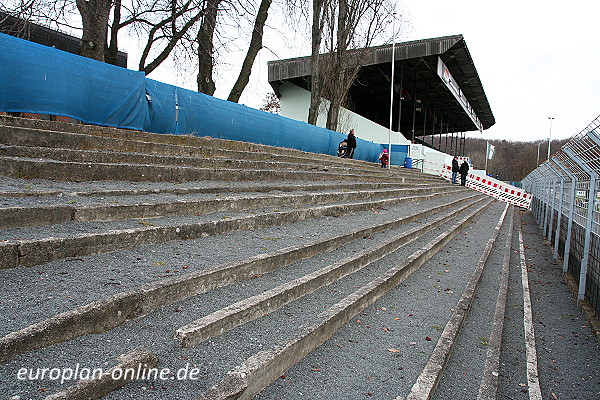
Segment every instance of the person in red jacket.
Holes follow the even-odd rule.
[[[381,167],[383,168],[387,168],[389,163],[389,156],[388,151],[387,149],[383,149],[383,150],[379,157],[379,161],[381,162]]]

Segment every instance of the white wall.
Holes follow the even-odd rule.
[[[351,128],[355,129],[355,135],[359,138],[377,143],[387,144],[389,139],[389,134],[388,129],[348,110],[341,108],[339,125],[337,131],[347,134]],[[281,115],[285,117],[301,121],[307,122],[308,118],[308,111],[310,103],[310,92],[288,82],[284,82],[279,89],[281,96],[280,100],[281,108]],[[321,102],[321,108],[317,122],[317,126],[325,127],[326,123],[327,111],[329,103],[326,99]],[[411,143],[403,135],[392,131],[391,136],[391,143],[406,145]]]

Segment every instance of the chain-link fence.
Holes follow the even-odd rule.
[[[580,300],[587,300],[596,311],[600,311],[600,203],[598,198],[600,181],[600,116],[574,137],[547,161],[529,174],[523,181],[523,188],[533,195],[531,209],[549,242],[554,245],[554,257],[563,257],[563,272],[569,271],[579,283],[578,296]]]

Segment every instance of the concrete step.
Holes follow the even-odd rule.
[[[366,266],[405,245],[419,238],[428,232],[447,222],[458,212],[464,211],[468,207],[473,207],[485,199],[478,199],[477,201],[466,203],[460,208],[445,212],[434,220],[425,225],[417,226],[371,247],[355,255],[352,255],[321,269],[283,284],[270,290],[250,297],[209,314],[176,330],[175,339],[180,342],[183,347],[191,347],[243,324],[273,312],[287,304],[313,292],[350,274],[356,273]]]
[[[221,154],[228,154],[227,158],[245,160],[280,161],[292,163],[324,165],[340,165],[355,169],[368,168],[379,168],[378,164],[357,160],[350,160],[322,154],[312,153],[292,149],[206,137],[183,135],[157,134],[130,130],[79,124],[74,124],[0,116],[0,143],[15,145],[36,145],[42,147],[96,149],[131,151],[153,154],[212,157],[217,157]],[[398,173],[416,177],[426,176],[430,179],[444,180],[442,178],[423,174],[416,170],[395,167],[391,169]],[[43,130],[43,134],[36,132],[25,133],[20,131],[12,132],[19,129],[30,130]],[[1,139],[5,134],[7,139]],[[78,147],[80,142],[82,147]]]
[[[365,309],[404,281],[440,250],[474,218],[485,208],[473,207],[472,211],[452,222],[442,235],[435,235],[429,238],[401,263],[395,265],[345,296],[339,301],[326,308],[310,321],[295,329],[290,339],[258,351],[224,374],[221,380],[204,392],[200,399],[225,399],[233,396],[252,397],[264,389],[267,385],[281,376],[309,353],[331,338],[335,332],[355,318]]]
[[[59,161],[93,163],[119,163],[152,165],[175,166],[204,168],[251,169],[287,169],[315,171],[329,171],[348,172],[350,168],[325,165],[307,164],[267,161],[252,161],[241,159],[212,159],[189,156],[174,156],[152,155],[141,153],[89,150],[16,146],[1,145],[0,150],[0,156],[38,159],[50,159]],[[382,171],[372,168],[364,171],[365,174],[382,175]]]
[[[483,269],[477,289],[473,294],[472,304],[465,319],[463,328],[456,340],[452,352],[444,369],[443,374],[432,398],[437,399],[460,396],[466,398],[495,399],[497,395],[498,379],[503,325],[505,318],[508,279],[510,265],[514,262],[512,246],[515,241],[515,212],[512,208],[507,215],[505,225],[501,228],[497,241],[497,245],[492,248],[490,255]]]
[[[393,182],[404,183],[407,179],[402,176],[396,176],[392,174],[379,174],[369,176],[348,171],[344,173],[339,173],[324,171],[293,170],[281,169],[242,169],[208,168],[166,166],[147,164],[134,164],[71,162],[58,161],[50,159],[37,159],[13,157],[0,157],[0,174],[8,177],[22,179],[51,179],[76,182],[96,180],[113,180],[137,182],[178,182],[208,180],[229,181],[284,180],[323,180],[360,181],[370,180],[376,182]]]
[[[151,144],[160,145],[170,145],[178,147],[182,150],[195,152],[199,148],[203,151],[210,149],[219,153],[229,151],[240,152],[244,154],[243,159],[248,152],[289,158],[306,160],[321,160],[330,163],[335,163],[353,166],[361,166],[373,167],[374,163],[357,160],[350,160],[322,154],[305,152],[298,150],[216,138],[185,135],[157,134],[117,128],[55,122],[0,116],[0,126],[12,128],[34,129],[53,132],[64,132],[68,134],[80,134],[108,139],[116,139],[130,143],[132,149],[140,149],[146,146],[156,149],[161,146],[151,146]],[[49,147],[62,147],[57,145],[61,142],[63,146],[69,139],[59,139],[57,135],[53,135],[53,139],[49,143]],[[95,142],[92,138],[88,138],[88,146]],[[142,145],[138,146],[131,142],[142,142]],[[18,144],[12,139],[9,144]],[[98,148],[94,144],[92,148]]]
[[[388,189],[430,187],[430,183],[391,183],[381,182],[377,183],[361,182],[348,183],[341,181],[326,181],[319,183],[296,181],[274,181],[266,182],[254,181],[250,182],[196,181],[175,184],[148,182],[112,182],[108,181],[96,182],[60,182],[56,181],[15,179],[0,176],[0,197],[12,197],[11,201],[19,204],[18,198],[28,198],[22,200],[28,204],[38,198],[48,199],[55,196],[59,202],[61,197],[71,198],[63,201],[77,201],[81,198],[92,197],[137,196],[161,194],[179,195],[244,193],[253,192],[259,193],[339,191],[356,190],[383,190]]]
[[[257,161],[245,159],[229,158],[212,158],[188,156],[170,156],[119,151],[71,149],[27,146],[0,145],[0,157],[32,159],[47,159],[65,162],[84,163],[133,164],[217,169],[216,168],[262,170],[324,171],[333,173],[350,174],[360,174],[360,179],[400,176],[409,180],[427,182],[442,182],[439,178],[429,175],[412,175],[401,169],[388,170],[374,167],[375,166],[352,167],[335,163],[325,164],[321,162],[305,159],[303,163],[292,163],[285,160],[275,161]]]
[[[371,163],[358,163],[350,164],[335,157],[316,159],[310,157],[310,153],[299,156],[277,154],[278,148],[269,148],[270,152],[224,150],[214,147],[202,147],[149,142],[81,134],[5,126],[0,125],[0,144],[3,144],[2,153],[7,156],[34,158],[51,158],[66,161],[76,161],[119,162],[128,154],[135,158],[139,159],[138,163],[158,163],[170,165],[209,166],[224,166],[233,167],[237,164],[251,168],[279,163],[288,167],[305,167],[310,169],[324,167],[372,171],[380,169],[378,165]],[[65,150],[87,150],[87,152],[76,153]]]
[[[396,291],[431,258],[439,256],[465,228],[475,232],[473,254],[480,254],[490,220],[496,219],[500,206],[491,199],[433,177],[401,169],[383,170],[370,163],[279,148],[216,139],[153,134],[117,129],[0,118],[0,204],[0,273],[5,291],[0,309],[5,324],[0,327],[0,360],[3,364],[2,381],[10,382],[4,393],[35,398],[35,381],[7,379],[40,359],[64,368],[72,362],[118,367],[145,363],[171,369],[183,359],[202,369],[198,381],[151,383],[164,389],[159,398],[224,398],[223,393],[253,396],[306,357],[390,291]],[[156,398],[156,393],[139,380],[100,380],[80,382],[67,388],[57,382],[42,382],[55,397],[86,394],[95,386],[108,398]],[[119,365],[112,359],[124,353]]]
[[[180,215],[199,215],[217,212],[236,211],[269,207],[289,207],[305,205],[326,204],[332,202],[342,202],[412,196],[412,195],[453,193],[459,189],[445,186],[420,186],[411,188],[355,191],[347,190],[342,192],[276,193],[264,195],[232,194],[226,197],[212,194],[182,196],[161,196],[157,194],[128,196],[113,196],[107,201],[105,197],[99,198],[87,197],[79,202],[72,199],[56,198],[56,204],[49,205],[47,199],[41,198],[38,206],[30,196],[24,201],[12,201],[29,205],[25,206],[0,207],[0,227],[4,229],[50,225],[73,221],[89,222],[94,221],[110,221],[151,218]]]
[[[151,222],[144,220],[135,220],[89,225],[92,223],[69,223],[44,227],[0,231],[0,254],[3,254],[1,268],[12,268],[18,265],[32,266],[63,258],[74,257],[123,249],[129,249],[145,245],[177,240],[186,240],[238,230],[244,230],[273,225],[282,225],[313,218],[341,215],[352,212],[375,209],[405,202],[423,201],[438,196],[460,193],[450,187],[446,192],[438,191],[432,194],[422,194],[378,200],[359,201],[289,208],[287,210],[271,209],[246,212],[229,212],[225,214],[214,213],[208,216],[188,216],[183,219],[155,219]],[[22,239],[14,240],[15,236]]]
[[[304,245],[285,248],[272,252],[230,263],[223,264],[207,269],[152,283],[127,292],[122,292],[75,309],[70,310],[16,332],[7,335],[0,341],[1,359],[5,361],[15,355],[67,340],[89,333],[98,333],[115,327],[181,300],[227,285],[265,274],[298,261],[332,251],[364,237],[394,229],[401,228],[414,221],[433,216],[433,226],[427,221],[419,227],[408,231],[392,242],[392,246],[397,246],[406,242],[406,237],[412,237],[412,240],[448,220],[448,216],[459,210],[482,202],[481,196],[471,196],[451,203],[425,208],[421,214],[410,214],[392,221],[388,221],[324,239],[309,242]],[[382,257],[380,245],[375,248],[365,250],[363,257],[374,257],[378,258]],[[441,212],[442,216],[435,216]]]
[[[256,380],[274,379],[273,383],[253,398],[259,399],[280,398],[290,399],[319,398],[319,392],[326,393],[328,398],[346,398],[351,399],[368,398],[405,399],[428,363],[429,358],[440,355],[436,345],[443,336],[444,326],[456,320],[453,311],[464,309],[458,303],[464,296],[468,285],[494,232],[491,222],[496,226],[503,207],[496,203],[472,223],[468,225],[397,286],[353,316],[337,332],[330,335],[321,345],[290,369],[278,376],[267,377],[259,369],[272,359],[272,355],[285,349],[283,345],[257,353],[246,361],[231,370],[205,393],[203,398],[223,398],[235,392],[253,393]],[[452,340],[442,339],[440,341],[451,346]],[[241,373],[247,373],[250,378],[241,378]],[[393,259],[390,254],[389,265],[394,265]],[[226,382],[232,383],[229,388],[225,387]],[[443,238],[442,233],[434,241]],[[238,377],[236,384],[231,379]],[[454,399],[467,398],[448,396]],[[330,308],[329,316],[335,311]]]
[[[154,334],[161,332],[161,336],[166,336],[160,340],[169,340],[168,334],[162,335],[163,329],[156,326],[155,323],[159,321],[164,321],[166,326],[173,326],[173,322],[170,317],[182,315],[181,312],[173,312],[171,307],[162,307],[158,313],[152,313],[142,319],[137,319],[101,334],[93,335],[88,335],[75,339],[73,339],[66,343],[53,346],[45,347],[34,352],[27,358],[38,357],[47,357],[49,352],[60,351],[63,355],[64,360],[73,359],[72,353],[73,348],[81,346],[80,340],[89,342],[83,352],[79,351],[77,356],[79,360],[88,360],[87,363],[106,365],[111,365],[110,356],[106,358],[106,346],[97,347],[100,344],[119,343],[120,352],[127,352],[131,347],[136,345],[128,341],[132,339],[136,342],[140,339],[144,340],[147,335],[143,332],[148,330],[143,326],[149,326]],[[229,359],[233,356],[234,360],[239,359],[239,356],[247,353],[238,354],[235,350],[223,353],[222,344],[230,341],[232,337],[226,337],[224,342],[220,337],[219,342],[223,342],[216,346],[214,341],[209,347],[213,350],[204,356],[204,361],[188,352],[185,356],[184,360],[188,359],[193,360],[191,365],[206,365],[209,370],[209,378],[206,379],[203,377],[201,382],[190,382],[193,386],[183,390],[189,392],[187,397],[182,393],[181,388],[177,389],[178,385],[170,383],[170,391],[163,394],[168,393],[176,398],[197,398],[203,390],[202,388],[208,388],[207,384],[210,384],[210,380],[217,376],[222,375],[227,371],[224,364],[215,361]],[[153,347],[148,349],[151,354],[159,360],[157,367],[163,368],[180,362],[182,358],[175,355],[168,356],[163,352],[155,348],[155,344],[150,346]],[[334,307],[339,298],[356,291],[356,282],[349,282],[349,284],[343,284],[346,288],[341,292],[332,297],[329,288],[325,289],[324,295],[331,298],[332,303],[324,303],[325,309],[328,307]],[[132,390],[134,394],[134,398],[144,397],[144,389],[141,389],[139,385],[147,385],[146,383],[138,382],[131,382],[117,391],[108,396],[132,396],[132,394],[124,394],[121,390]],[[324,313],[318,314],[323,307],[315,307],[311,303],[301,306],[305,311],[299,311],[298,317],[306,318],[310,316],[310,320],[316,319],[317,321],[321,319]],[[280,348],[276,345],[279,341],[276,336],[269,339],[270,334],[269,330],[262,329],[256,326],[252,328],[256,334],[264,336],[265,332],[268,336],[262,339],[267,349],[271,347]],[[315,333],[311,334],[309,339],[302,340],[303,343],[324,340],[331,335],[329,330],[322,331],[317,329]],[[404,260],[411,259],[410,254],[414,254],[418,253],[423,254],[428,246],[424,247],[422,243],[415,243],[415,245],[405,251]],[[14,360],[6,362],[8,372],[12,371],[15,365],[21,366],[29,364],[23,364],[23,356],[17,356]],[[191,299],[190,297],[191,302],[173,304],[178,309],[188,310],[189,304],[205,304],[201,299]],[[270,374],[277,373],[270,367],[262,363],[257,371]],[[248,340],[256,336],[244,334],[242,336],[238,333],[234,336],[247,338],[238,342],[239,345],[249,345]],[[436,232],[430,232],[428,236],[420,238],[429,244],[433,238],[443,236]],[[369,276],[377,277],[383,266],[383,271],[389,269],[389,265],[383,263],[376,271],[372,271]],[[288,337],[296,332],[295,323],[283,329]],[[340,251],[343,255],[349,251],[344,248],[340,248],[340,250],[334,251],[329,259],[337,259]],[[126,307],[122,304],[112,314],[115,316],[121,315],[126,313]],[[216,296],[226,301],[229,298],[218,291],[214,293],[208,292],[205,296]],[[45,385],[52,393],[56,387],[62,387],[55,382],[49,382]],[[90,327],[94,326],[99,327],[101,323],[86,323],[85,321],[75,318],[80,321],[82,326]],[[372,231],[374,236],[380,237],[383,232],[378,226]],[[129,329],[134,328],[137,333],[129,333],[125,335],[120,330],[126,327]],[[461,215],[448,225],[455,226],[457,221],[464,220],[464,216]],[[260,278],[254,278],[249,281],[241,282],[241,285],[258,282]],[[61,333],[75,331],[75,326],[68,329],[55,330]],[[349,306],[350,309],[363,306],[362,301]],[[339,318],[344,318],[343,314],[334,318],[334,323],[339,323]],[[157,299],[164,300],[167,296],[157,294]],[[96,361],[91,361],[89,351],[93,353]],[[359,241],[379,240],[377,239],[362,239],[358,236]],[[111,338],[115,335],[121,339],[116,342]],[[253,380],[252,385],[260,384],[260,380]],[[281,365],[278,357],[273,365]],[[294,357],[298,357],[301,352],[293,352]],[[269,315],[274,316],[281,314],[279,311]],[[155,343],[156,339],[147,342],[147,344]],[[475,211],[475,207],[467,207],[471,211]],[[255,378],[257,375],[251,374],[248,378]],[[429,221],[423,221],[425,226],[429,225]],[[198,353],[205,353],[207,349],[205,348]],[[289,272],[282,271],[286,277]],[[41,325],[48,327],[48,322]],[[288,315],[286,311],[280,315]],[[199,287],[196,285],[190,285],[190,287]],[[283,327],[280,322],[276,325]],[[467,201],[462,204],[468,206]],[[122,311],[121,314],[117,313],[117,310]],[[52,335],[45,335],[45,337],[52,337]],[[264,275],[266,279],[270,274]],[[341,287],[337,287],[336,291],[341,289]],[[233,286],[234,291],[239,290]],[[299,332],[305,332],[301,328]],[[408,226],[404,229],[411,229]],[[308,262],[312,264],[313,260]],[[148,300],[152,301],[149,296]],[[223,336],[231,336],[227,334]],[[163,387],[163,391],[167,387]],[[28,335],[25,337],[32,337]]]

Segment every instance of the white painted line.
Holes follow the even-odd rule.
[[[538,374],[534,327],[533,328],[532,308],[529,288],[527,268],[526,262],[521,228],[519,226],[520,259],[523,294],[524,316],[523,318],[525,338],[527,373],[529,397],[530,400],[542,400]]]
[[[423,370],[407,396],[405,400],[428,400],[432,398],[447,364],[461,329],[469,312],[480,280],[486,263],[492,249],[496,241],[509,207],[508,202],[491,236],[475,269],[471,275],[463,293],[455,307],[453,312]]]
[[[511,250],[514,228],[514,207],[512,207],[512,211],[508,228],[507,241],[506,239],[501,275],[499,282],[499,287],[494,316],[492,321],[492,325],[489,342],[490,346],[488,350],[482,379],[480,385],[477,400],[495,400],[497,393],[500,361],[502,337],[506,307],[511,254]]]

